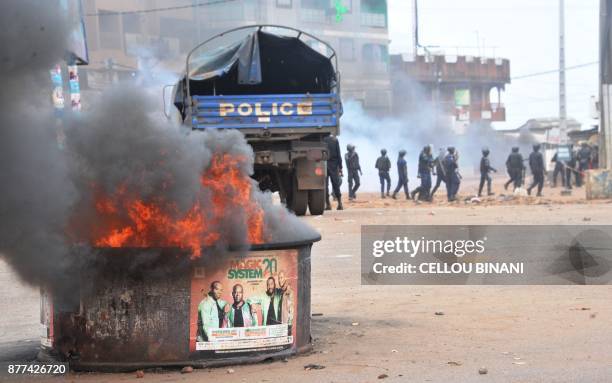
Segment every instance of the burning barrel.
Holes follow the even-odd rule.
[[[270,243],[254,245],[249,250],[225,251],[204,248],[200,257],[192,259],[187,252],[177,249],[150,249],[104,248],[99,250],[80,277],[80,288],[70,296],[42,296],[41,319],[45,328],[39,360],[57,359],[68,361],[73,369],[115,371],[151,367],[191,366],[204,367],[255,362],[289,356],[311,348],[310,323],[311,246],[321,238],[316,236],[289,243]]]

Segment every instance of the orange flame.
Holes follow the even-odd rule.
[[[209,166],[201,176],[201,198],[184,213],[179,213],[175,203],[166,201],[163,195],[158,196],[152,201],[144,201],[139,198],[131,197],[124,188],[120,188],[110,196],[104,195],[96,196],[95,206],[96,214],[93,243],[100,247],[177,247],[191,250],[193,257],[200,257],[202,247],[214,245],[222,237],[221,230],[224,221],[231,215],[232,222],[242,220],[246,230],[247,241],[251,244],[264,243],[264,216],[262,208],[253,198],[253,182],[245,172],[240,170],[245,158],[224,154],[214,156]],[[201,202],[204,198],[209,198],[204,211]]]

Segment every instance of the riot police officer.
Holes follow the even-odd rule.
[[[497,172],[497,170],[493,168],[490,164],[489,156],[490,152],[488,148],[482,148],[482,157],[480,163],[480,176],[481,174],[479,189],[478,194],[479,198],[482,194],[482,190],[486,181],[487,184],[487,195],[493,195],[492,190],[492,179],[490,175],[490,171]]]
[[[342,162],[341,152],[338,139],[335,136],[332,135],[325,137],[324,142],[326,143],[328,152],[327,167],[326,192],[326,210],[331,210],[331,205],[329,197],[329,181],[331,181],[333,194],[338,203],[337,210],[343,210],[343,207],[341,197],[341,192]]]
[[[510,179],[505,183],[504,188],[506,191],[511,182],[513,183],[514,191],[522,185],[522,175],[525,168],[523,161],[524,161],[522,156],[519,152],[519,147],[513,147],[510,154],[507,159],[506,164],[507,169]]]
[[[458,154],[454,147],[448,147],[446,152],[448,152],[444,159],[444,169],[447,179],[446,183],[447,193],[447,198],[449,202],[455,201],[459,189],[460,183],[460,176],[458,170]]]
[[[414,199],[418,193],[418,200],[430,200],[431,180],[431,173],[433,166],[433,162],[432,149],[431,145],[426,145],[422,150],[419,156],[418,169],[418,175],[421,180],[421,185],[411,192],[411,198]]]
[[[389,158],[387,156],[387,149],[381,149],[381,156],[377,160],[375,166],[379,173],[379,177],[381,186],[381,198],[385,198],[385,181],[386,183],[386,196],[389,196],[390,192],[391,182],[389,171],[391,167],[391,163]]]
[[[540,144],[533,144],[533,151],[529,157],[529,164],[533,177],[533,181],[527,190],[528,194],[531,195],[531,191],[536,185],[538,189],[537,196],[541,196],[542,189],[544,184],[544,174],[545,172],[543,155],[540,151]]]
[[[581,147],[578,152],[576,158],[577,162],[578,170],[576,178],[576,186],[580,187],[583,185],[585,172],[590,168],[592,159],[592,151],[590,147],[587,142],[582,142]]]
[[[559,159],[559,153],[557,150],[551,160],[552,163],[554,163],[554,167],[552,180],[553,182],[552,186],[554,189],[557,185],[557,180],[559,175],[561,175],[561,178],[562,186],[565,186],[566,183],[564,171],[564,163],[560,160]]]
[[[398,183],[392,196],[393,199],[396,199],[396,196],[400,189],[403,187],[405,195],[406,195],[406,199],[409,199],[408,183],[408,179],[407,164],[405,159],[406,151],[400,149],[397,162],[398,176]]]
[[[362,175],[362,172],[359,161],[359,156],[355,150],[355,146],[351,144],[347,144],[347,152],[345,155],[345,159],[348,175],[349,196],[349,200],[356,199],[356,192],[360,186],[360,175]]]
[[[443,163],[445,155],[445,150],[442,148],[439,149],[439,154],[434,161],[434,166],[436,171],[435,176],[436,174],[436,183],[430,194],[430,200],[432,200],[435,193],[442,183],[446,183],[445,173]]]

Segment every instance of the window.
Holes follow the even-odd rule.
[[[387,46],[378,44],[364,44],[362,52],[362,57],[363,61],[367,64],[367,68],[373,72],[379,73],[386,72],[388,68],[388,64],[389,58]]]
[[[386,0],[361,0],[361,24],[364,26],[376,27],[383,28],[387,27],[387,7]]]
[[[347,61],[355,61],[354,43],[353,39],[345,38],[341,38],[339,41],[339,56],[340,60]]]
[[[292,0],[276,0],[276,6],[280,8],[292,8]]]
[[[140,15],[136,14],[122,14],[123,33],[130,33],[137,34],[141,33],[141,24]]]
[[[366,13],[361,13],[361,25],[365,26],[374,27],[385,28],[386,26],[386,16],[382,14]]]
[[[384,63],[388,62],[388,51],[386,46],[378,44],[364,44],[363,49],[362,55],[365,62],[384,62]]]
[[[361,0],[361,12],[373,13],[382,14],[386,14],[387,12],[387,7],[386,0]]]
[[[327,10],[330,6],[330,1],[328,0],[301,0],[301,2],[302,8],[313,9]]]
[[[175,18],[161,17],[160,20],[160,36],[164,37],[183,38],[191,37],[194,32],[194,26],[190,23],[182,19]]]
[[[325,24],[330,22],[333,9],[330,4],[330,0],[301,0],[301,4],[302,8],[299,13],[300,21],[308,23],[321,23]]]
[[[122,49],[122,38],[120,32],[120,20],[119,15],[113,12],[103,10],[99,10],[98,13],[100,14],[99,18],[100,42],[100,47],[103,49]]]

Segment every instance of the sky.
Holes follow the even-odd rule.
[[[419,37],[421,45],[439,46],[433,49],[451,55],[461,54],[478,55],[478,50],[483,55],[510,59],[511,77],[558,69],[559,63],[559,0],[514,0],[510,1],[492,0],[419,0]],[[495,128],[516,128],[532,117],[558,117],[558,73],[529,78],[512,80],[501,97],[506,109],[506,123],[496,123]],[[565,0],[566,67],[598,61],[599,51],[598,46],[599,0]],[[566,76],[567,102],[567,115],[583,123],[583,130],[593,123],[591,116],[590,96],[598,94],[598,65],[590,65],[579,69],[568,70]],[[389,19],[390,53],[412,52],[412,34],[413,25],[412,0],[388,0]]]

